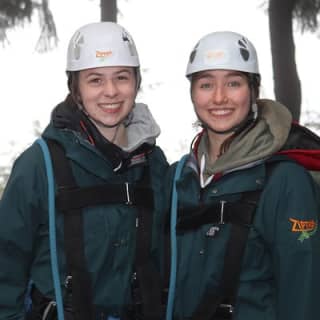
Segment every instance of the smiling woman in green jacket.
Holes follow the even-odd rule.
[[[56,195],[55,234],[57,270],[52,267],[55,248],[50,244],[53,233],[49,232],[48,179],[43,155],[39,144],[35,143],[17,159],[0,203],[0,319],[56,319],[60,309],[56,299],[60,289],[64,306],[62,314],[67,319],[112,319],[116,318],[131,319],[141,312],[145,315],[158,312],[159,296],[155,294],[160,288],[159,281],[158,246],[160,234],[162,206],[160,182],[168,165],[163,153],[154,143],[161,132],[146,105],[134,102],[141,83],[139,58],[133,40],[127,31],[117,23],[104,22],[85,25],[76,31],[69,43],[67,62],[68,85],[70,92],[66,99],[53,110],[51,121],[42,136],[52,148]],[[26,315],[24,300],[29,283],[31,290],[29,298],[32,302]],[[149,294],[155,296],[154,300],[143,300]],[[54,287],[54,279],[60,279],[58,285]]]
[[[193,142],[190,154],[182,159],[186,162],[173,165],[172,169],[177,169],[173,186],[173,207],[171,215],[172,257],[171,276],[167,315],[167,319],[186,319],[199,320],[208,319],[261,320],[312,320],[320,318],[319,300],[320,292],[320,235],[318,227],[319,207],[319,196],[317,188],[308,171],[291,158],[302,160],[297,155],[307,156],[312,153],[298,150],[302,132],[309,134],[308,143],[317,147],[311,152],[319,157],[319,138],[310,135],[307,129],[291,124],[292,120],[289,111],[279,103],[269,100],[258,100],[260,77],[256,52],[251,42],[242,35],[231,32],[216,32],[204,36],[197,44],[191,54],[186,73],[191,85],[191,97],[197,117],[202,129]],[[313,164],[319,169],[319,161]]]

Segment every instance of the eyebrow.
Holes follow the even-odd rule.
[[[215,78],[215,76],[208,72],[204,72],[204,73],[196,75],[195,75],[194,79],[196,80],[206,78],[211,79]],[[239,71],[230,71],[230,73],[227,73],[224,77],[226,78],[238,76],[244,78],[245,78],[245,74],[243,72]]]
[[[89,73],[86,76],[86,78],[90,76],[104,76],[104,74],[97,71],[93,71]],[[129,69],[120,69],[120,70],[115,72],[116,75],[123,73],[127,73],[129,74],[131,73]]]
[[[116,74],[123,73],[131,73],[131,69],[122,69],[118,71],[117,70]]]

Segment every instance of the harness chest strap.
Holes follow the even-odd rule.
[[[72,186],[68,187],[59,187],[56,198],[56,205],[58,209],[64,212],[71,210],[79,209],[89,206],[87,205],[94,206],[105,204],[119,204],[134,205],[143,207],[152,208],[153,204],[153,191],[149,188],[136,183],[132,183],[124,182],[126,183],[116,184],[100,185],[89,187],[80,187],[82,188]]]

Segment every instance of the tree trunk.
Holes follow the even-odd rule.
[[[295,60],[295,48],[292,24],[292,14],[296,1],[297,0],[269,0],[269,26],[271,46],[272,59],[274,79],[274,89],[276,100],[284,104],[292,113],[294,120],[299,121],[301,109],[301,86],[297,71]]]
[[[101,21],[108,21],[117,22],[117,0],[101,0],[100,4],[101,10]]]

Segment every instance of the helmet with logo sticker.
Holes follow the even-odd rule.
[[[259,71],[257,55],[256,51],[252,43],[245,37],[237,33],[229,31],[222,31],[218,32],[214,32],[207,35],[200,39],[200,40],[191,52],[187,68],[186,75],[189,79],[191,75],[200,71],[220,69],[229,70],[234,70],[259,75]]]
[[[121,26],[113,22],[99,22],[85,25],[77,30],[72,37],[69,43],[67,55],[67,64],[66,71],[78,71],[91,68],[114,66],[123,66],[138,67],[140,66],[139,59],[135,44],[130,34]]]
[[[251,107],[246,117],[239,123],[225,131],[214,131],[217,133],[223,134],[231,132],[236,133],[241,131],[256,121],[258,116],[258,110],[256,100],[259,95],[260,77],[257,54],[253,45],[247,38],[240,34],[229,31],[220,31],[208,34],[200,39],[200,40],[192,50],[187,67],[186,74],[187,78],[192,81],[192,75],[198,72],[208,70],[231,70],[243,72],[247,75],[249,84],[251,91]]]

